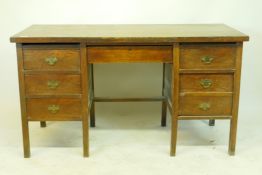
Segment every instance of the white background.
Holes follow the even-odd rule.
[[[262,22],[261,18],[262,0],[41,0],[0,0],[0,20],[1,24],[0,31],[0,118],[0,140],[4,140],[0,146],[21,146],[19,95],[18,90],[18,83],[15,44],[9,42],[9,37],[23,29],[33,24],[163,24],[198,23],[224,23],[237,29],[250,36],[250,41],[244,44],[240,105],[240,118],[248,118],[255,121],[260,117],[252,117],[261,114],[262,110],[262,79]],[[106,94],[123,96],[125,95],[132,96],[144,94],[149,95],[156,95],[160,94],[161,84],[161,65],[156,64],[120,65],[115,64],[111,65],[96,65],[97,90],[97,94],[106,95]],[[113,80],[112,85],[108,79]],[[108,106],[106,105],[101,109],[102,110]],[[259,135],[262,130],[256,133]],[[128,111],[128,107],[123,108]],[[145,108],[146,111],[151,108]],[[17,130],[12,130],[16,127]]]
[[[0,69],[1,90],[0,95],[1,119],[11,115],[18,115],[18,88],[15,49],[15,44],[9,43],[9,37],[32,24],[114,24],[137,23],[141,24],[180,23],[224,23],[233,27],[250,36],[250,41],[244,44],[243,65],[241,87],[241,93],[240,112],[246,110],[251,114],[255,112],[261,111],[262,85],[261,77],[262,73],[261,63],[262,65],[262,26],[261,13],[262,1],[258,0],[179,0],[91,0],[47,0],[43,1],[37,0],[25,0],[21,1],[13,0],[0,0],[0,19],[1,23],[0,36],[0,46],[1,50],[0,55],[1,60]],[[147,69],[151,68],[147,65]],[[156,68],[152,66],[152,69]]]

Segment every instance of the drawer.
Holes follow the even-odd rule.
[[[236,45],[234,44],[182,44],[180,50],[180,68],[183,69],[231,69],[235,68],[236,50]]]
[[[61,75],[53,74],[37,74],[35,75],[25,75],[25,83],[26,95],[58,95],[77,94],[81,94],[81,90],[80,75],[65,75],[59,74]]]
[[[52,70],[79,71],[80,69],[80,52],[79,48],[75,47],[63,46],[56,46],[50,45],[52,46],[46,45],[37,46],[31,45],[33,46],[27,46],[23,48],[24,65],[24,69],[27,70]]]
[[[53,99],[45,98],[44,99],[38,98],[34,98],[32,99],[27,99],[27,103],[26,104],[28,119],[31,120],[42,120],[46,121],[50,120],[80,120],[81,118],[81,101],[80,99],[60,98],[51,98]]]
[[[232,92],[233,88],[233,74],[181,74],[180,79],[180,91],[183,92],[206,92],[210,91],[215,92]]]
[[[189,96],[181,96],[180,99],[179,115],[188,116],[200,116],[227,115],[231,115],[232,105],[232,97],[231,95],[227,96],[211,96],[213,95],[207,96],[191,96],[187,95]]]
[[[88,59],[90,63],[101,62],[153,62],[172,62],[173,55],[172,46],[105,46],[107,47],[101,46],[97,46],[95,47],[88,47],[87,54]]]

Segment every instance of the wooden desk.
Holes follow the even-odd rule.
[[[210,125],[214,125],[214,119],[227,119],[231,122],[230,127],[229,154],[233,155],[235,151],[240,84],[241,64],[243,42],[248,41],[249,37],[225,25],[218,24],[216,25],[34,25],[11,37],[10,41],[16,43],[17,51],[19,78],[24,150],[24,157],[30,157],[29,134],[28,125],[29,121],[41,121],[41,126],[46,127],[45,121],[81,121],[83,128],[83,144],[84,156],[89,156],[88,127],[90,114],[91,126],[95,126],[95,102],[116,101],[162,101],[162,110],[161,125],[166,126],[166,109],[169,108],[172,117],[171,124],[171,156],[175,156],[177,135],[177,120],[210,120]],[[112,63],[123,62],[129,63],[138,62],[145,62],[150,63],[154,62],[163,63],[163,88],[161,97],[143,98],[106,98],[94,96],[93,69],[93,63]]]

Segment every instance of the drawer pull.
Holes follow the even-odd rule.
[[[206,64],[208,64],[212,63],[212,62],[214,58],[213,58],[209,56],[205,56],[201,58],[201,61]]]
[[[213,82],[211,81],[213,80],[207,79],[203,79],[200,81],[200,85],[204,88],[206,89],[211,87]]]
[[[208,103],[201,103],[199,106],[200,109],[204,111],[206,111],[210,109],[211,105]]]
[[[54,66],[57,62],[59,60],[55,57],[49,57],[45,59],[46,63],[50,65],[50,66]]]
[[[60,110],[60,106],[58,105],[49,105],[48,107],[48,111],[53,114],[55,114]]]
[[[56,89],[59,85],[59,81],[53,80],[49,80],[47,83],[48,88],[51,89]]]

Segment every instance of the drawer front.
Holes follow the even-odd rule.
[[[231,115],[232,105],[232,96],[184,96],[180,97],[180,104],[179,115],[188,116],[198,116],[227,115]]]
[[[26,103],[28,119],[31,120],[80,120],[81,118],[81,101],[80,99],[60,98],[48,99],[50,98],[43,99],[38,98],[40,99],[35,98],[37,99],[27,99],[27,103]]]
[[[181,45],[180,54],[180,68],[183,69],[231,69],[235,68],[236,46],[237,45],[231,44],[183,44],[185,45]]]
[[[24,50],[24,69],[27,70],[37,70],[35,71],[44,70],[58,70],[79,71],[80,69],[80,51],[76,48],[59,49],[53,48],[53,49],[48,47],[47,49],[31,47],[26,47]]]
[[[180,77],[180,88],[181,92],[232,92],[233,88],[233,74],[182,74]]]
[[[88,59],[90,63],[101,62],[153,62],[172,62],[173,53],[172,48],[172,46],[112,46],[102,47],[97,46],[99,47],[88,47],[87,54]]]
[[[38,75],[25,75],[25,82],[26,94],[29,95],[58,95],[77,94],[81,94],[81,92],[80,75],[69,75],[45,74],[42,74]]]

